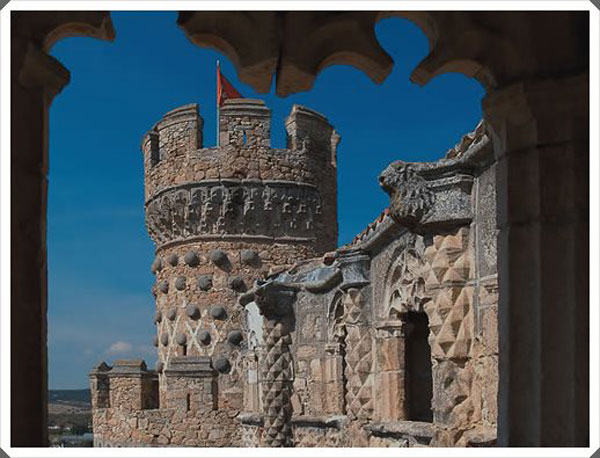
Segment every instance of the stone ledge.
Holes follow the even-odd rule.
[[[331,416],[292,416],[291,423],[298,427],[310,427],[331,428],[340,429],[346,426],[349,420],[347,416],[343,415],[335,415]],[[262,427],[264,424],[264,415],[261,413],[245,412],[239,414],[237,418],[242,424]]]
[[[414,421],[391,421],[389,422],[375,422],[367,424],[363,428],[375,436],[385,437],[388,436],[402,438],[412,437],[422,439],[426,439],[430,440],[433,436],[433,423]]]

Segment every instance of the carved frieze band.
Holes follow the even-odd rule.
[[[221,238],[246,236],[251,237],[267,237],[272,239],[307,241],[313,239],[316,232],[322,224],[322,211],[320,194],[317,188],[310,184],[280,181],[226,181],[202,181],[164,190],[146,203],[146,224],[151,237],[158,245],[195,238]]]

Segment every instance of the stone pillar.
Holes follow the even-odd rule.
[[[328,343],[325,348],[327,356],[322,361],[323,380],[325,391],[325,396],[323,410],[325,413],[338,415],[343,414],[345,406],[344,391],[344,348],[342,343]]]
[[[11,410],[11,446],[45,446],[47,441],[47,324],[46,311],[47,289],[46,235],[48,125],[48,109],[53,98],[69,80],[69,73],[61,64],[29,41],[13,36],[11,60],[12,81],[11,88],[11,193],[13,201],[11,212],[11,346],[12,353],[11,388],[12,403]]]
[[[291,399],[293,388],[293,364],[290,349],[292,342],[291,333],[294,322],[292,304],[295,299],[295,290],[284,285],[278,285],[271,283],[257,290],[255,294],[255,302],[264,318],[263,327],[265,346],[264,360],[259,361],[262,387],[264,416],[264,429],[261,441],[261,446],[268,447],[284,447],[292,445],[292,431],[291,422],[292,408]]]
[[[374,418],[381,421],[395,421],[407,419],[406,406],[405,381],[405,324],[400,320],[393,320],[378,327],[376,337],[376,348],[377,354],[376,359],[377,369],[375,377],[374,410]]]
[[[589,270],[589,150],[588,73],[575,77],[518,83],[490,93],[483,102],[485,117],[492,129],[497,168],[499,304],[499,368],[500,372],[498,446],[586,446],[589,440],[588,418]]]
[[[11,25],[11,264],[11,447],[23,446],[36,447],[47,445],[47,328],[46,308],[47,300],[46,226],[48,155],[48,109],[53,99],[69,81],[69,71],[54,58],[46,53],[52,44],[59,39],[73,34],[93,36],[103,39],[111,39],[115,36],[108,12],[86,12],[14,11],[10,13]]]

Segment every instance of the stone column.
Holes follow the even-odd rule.
[[[500,372],[498,446],[586,446],[589,440],[588,417],[588,395],[589,289],[588,272],[589,250],[589,150],[588,73],[575,77],[518,83],[490,93],[483,102],[485,117],[491,126],[498,169],[497,175],[499,302],[499,368]]]
[[[261,441],[261,446],[268,447],[283,447],[292,445],[291,441],[292,437],[291,418],[292,410],[291,399],[293,388],[293,364],[289,346],[292,342],[291,333],[294,323],[292,304],[295,299],[296,291],[285,286],[271,283],[257,290],[255,294],[255,302],[264,318],[263,324],[265,347],[264,359],[259,362],[262,381],[262,386],[264,417],[264,429]]]
[[[12,79],[11,90],[11,193],[13,201],[11,212],[11,347],[12,354],[11,387],[11,446],[45,446],[47,441],[47,359],[46,355],[47,325],[46,312],[47,290],[46,239],[47,176],[48,126],[48,108],[53,98],[69,80],[69,73],[58,61],[46,54],[29,41],[13,36],[11,62]]]
[[[405,420],[407,417],[405,385],[405,352],[406,324],[400,320],[393,320],[379,325],[376,332],[377,370],[375,377],[375,406],[374,418],[381,421],[392,421]]]
[[[46,226],[48,155],[48,110],[53,99],[69,81],[69,71],[47,52],[53,43],[66,36],[94,36],[101,39],[112,39],[114,35],[109,13],[98,11],[63,11],[12,11],[11,16],[11,236],[11,446],[47,446],[47,324],[46,311],[47,297]]]

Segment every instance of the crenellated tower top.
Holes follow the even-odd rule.
[[[226,101],[220,111],[220,146],[204,148],[202,142],[203,121],[196,104],[185,105],[169,112],[145,135],[142,143],[145,171],[147,221],[149,233],[159,248],[168,243],[180,243],[191,238],[201,239],[214,238],[237,239],[262,237],[277,242],[298,242],[313,246],[315,254],[334,249],[337,243],[337,229],[336,148],[341,138],[324,116],[305,107],[294,105],[285,125],[288,147],[283,149],[271,148],[271,110],[259,99],[231,99]]]

